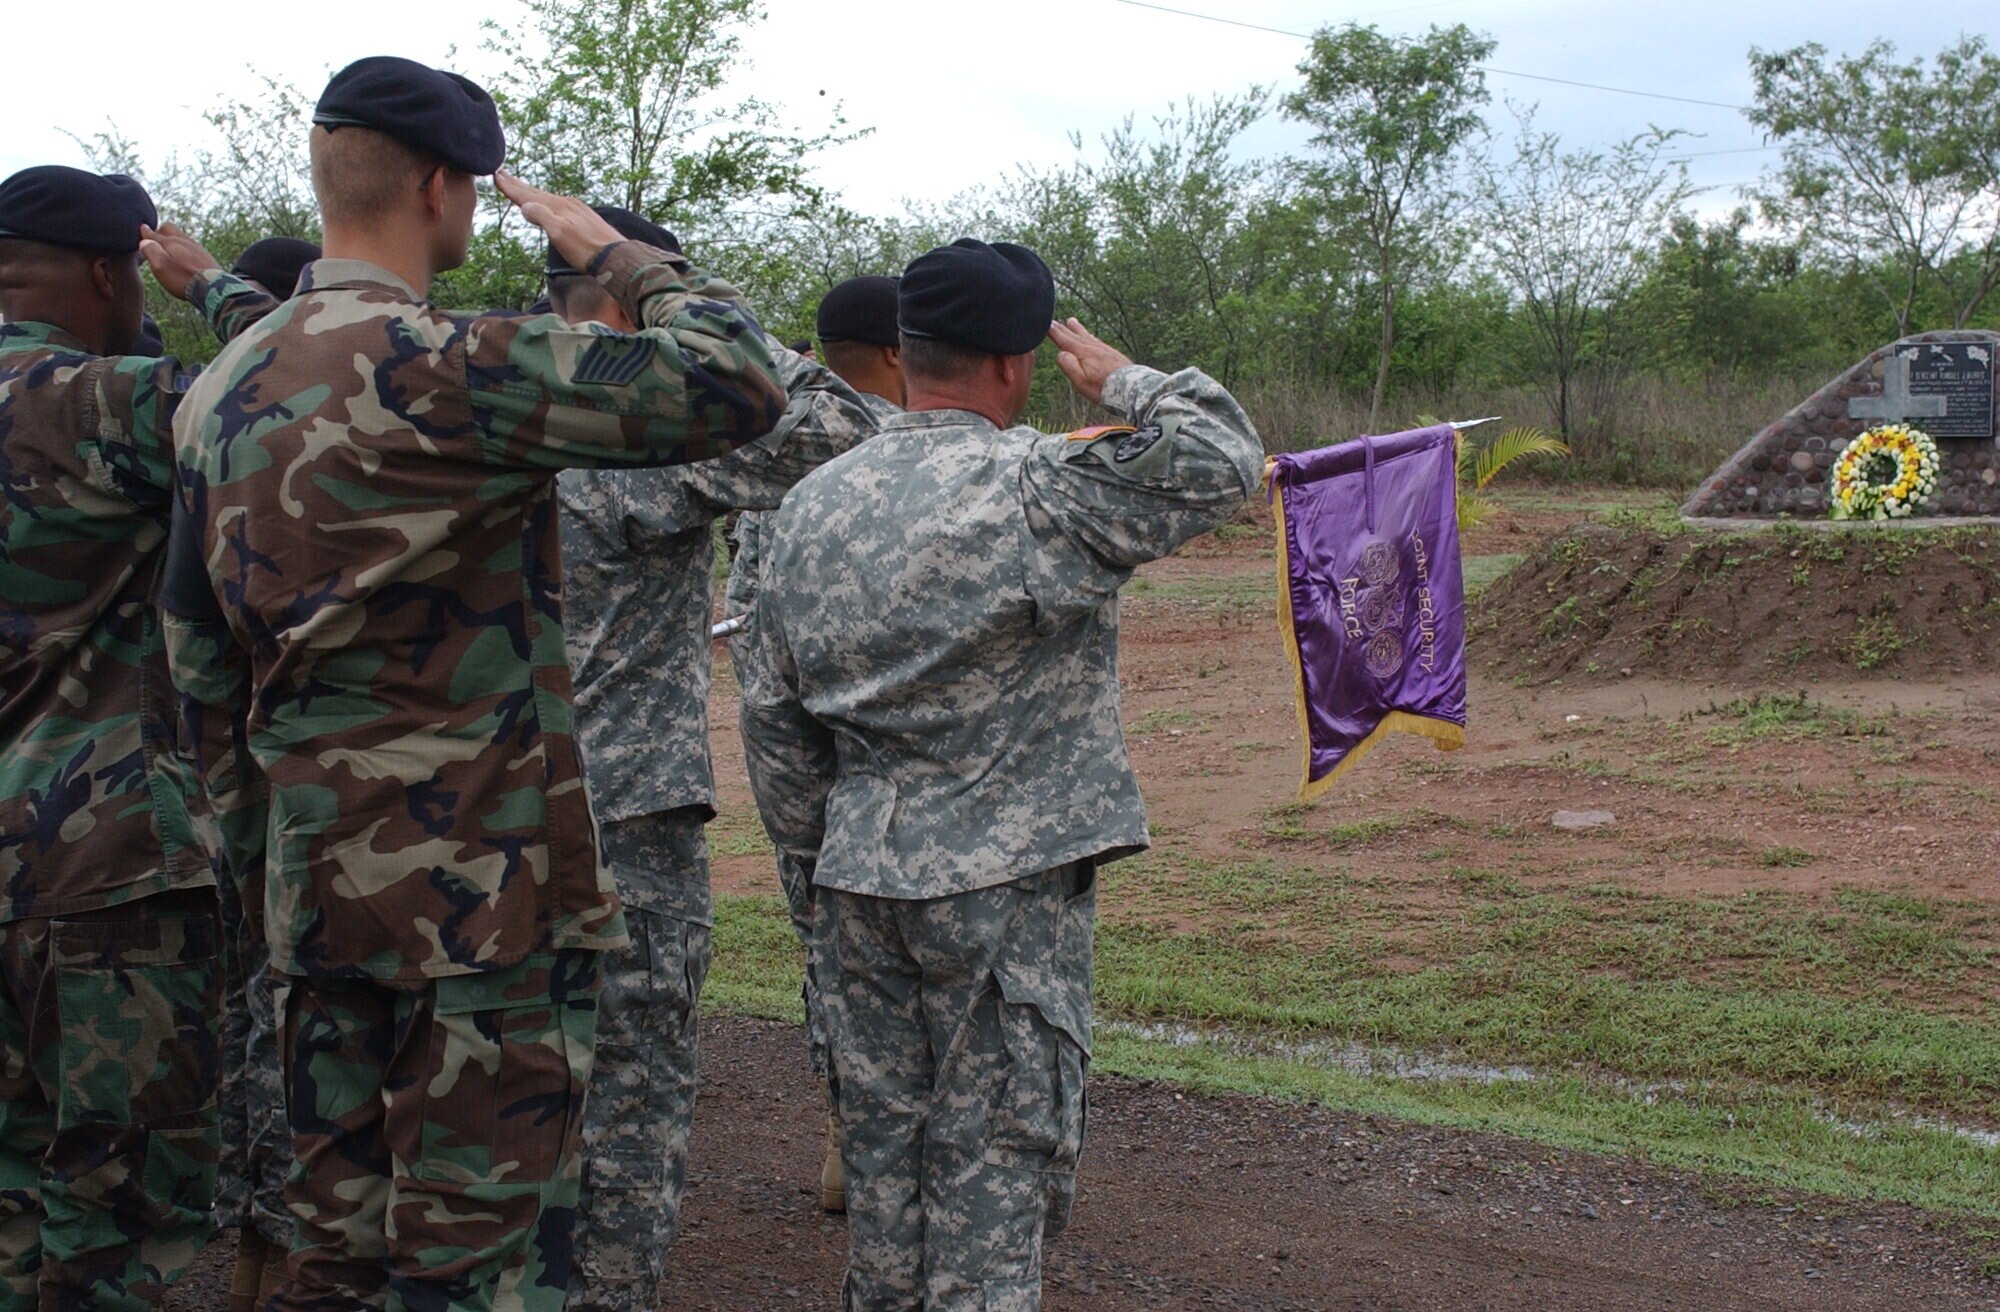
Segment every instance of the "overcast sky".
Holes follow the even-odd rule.
[[[768,19],[747,37],[739,87],[782,105],[801,128],[823,122],[827,104],[843,101],[852,126],[874,128],[870,138],[829,151],[818,171],[855,209],[895,213],[902,198],[939,199],[1006,175],[1016,163],[1055,164],[1070,158],[1069,131],[1093,140],[1129,113],[1145,118],[1184,96],[1239,91],[1255,81],[1291,88],[1306,42],[1294,37],[1187,17],[1113,0],[1013,0],[1004,6],[919,0],[768,0]],[[288,79],[314,95],[332,70],[361,55],[396,53],[487,79],[495,58],[481,49],[477,15],[514,16],[512,1],[358,0],[292,8],[261,0],[190,0],[170,11],[125,0],[86,0],[85,5],[8,4],[5,74],[9,127],[0,138],[0,176],[32,163],[83,163],[65,130],[87,136],[113,121],[152,158],[204,139],[199,112],[225,95],[250,93],[260,73]],[[1930,55],[1965,31],[1995,27],[1989,5],[1883,5],[1877,0],[1688,0],[1645,6],[1614,0],[1353,0],[1160,0],[1165,5],[1294,32],[1355,20],[1409,35],[1460,20],[1498,40],[1492,68],[1735,105],[1749,100],[1746,51],[1818,40],[1836,51],[1858,52],[1872,36],[1889,36],[1904,53]],[[1495,72],[1488,78],[1502,122],[1501,97],[1541,104],[1539,123],[1576,145],[1616,141],[1654,124],[1701,134],[1685,150],[1705,153],[1691,165],[1714,210],[1774,157],[1737,111],[1541,82]],[[1251,137],[1254,150],[1278,151],[1301,139],[1297,129],[1272,120]],[[92,28],[87,40],[74,29],[80,14]]]

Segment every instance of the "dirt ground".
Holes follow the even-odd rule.
[[[1633,677],[1517,684],[1501,651],[1474,651],[1469,746],[1447,755],[1416,739],[1393,739],[1313,809],[1291,807],[1300,765],[1288,670],[1274,634],[1269,535],[1246,533],[1147,568],[1126,595],[1121,666],[1132,749],[1160,846],[1198,858],[1334,852],[1388,881],[1386,916],[1420,928],[1435,902],[1439,861],[1505,872],[1533,888],[1613,881],[1651,892],[1777,890],[1808,897],[1870,886],[2000,903],[2000,827],[1991,823],[2000,767],[2000,675],[1871,677],[1846,666],[1724,686]],[[1077,1222],[1047,1259],[1051,1312],[1170,1308],[1445,1310],[1802,1309],[2000,1312],[2000,1284],[1978,1275],[1980,1248],[1914,1210],[1793,1197],[1503,1138],[1098,1078]],[[815,1206],[821,1119],[795,1028],[723,1018],[705,1023],[702,1092],[670,1311],[836,1307],[845,1229]],[[770,857],[758,847],[735,728],[734,686],[719,647],[713,736],[723,812],[714,832],[719,893],[776,892]],[[1546,512],[1499,517],[1471,541],[1471,555],[1522,555],[1575,518]],[[229,1247],[219,1243],[170,1308],[213,1307]],[[1554,829],[1556,810],[1611,810],[1615,826],[1586,834]]]
[[[1467,747],[1442,754],[1424,739],[1393,737],[1291,826],[1273,823],[1295,796],[1301,765],[1291,679],[1273,624],[1274,571],[1265,537],[1206,543],[1144,569],[1124,600],[1120,664],[1125,725],[1158,843],[1221,857],[1253,848],[1306,850],[1334,826],[1398,816],[1390,841],[1354,843],[1378,874],[1435,872],[1437,843],[1407,841],[1412,830],[1437,829],[1455,864],[1504,870],[1537,887],[1615,878],[1653,892],[1828,891],[1836,887],[1920,888],[1933,895],[2000,902],[2000,828],[1993,821],[2000,753],[2000,674],[1861,673],[1847,667],[1796,670],[1733,683],[1634,678],[1518,683],[1504,672],[1504,654],[1473,646]],[[718,666],[713,738],[724,825],[755,829],[735,725],[734,689],[725,662]],[[776,892],[767,854],[718,855],[718,892]],[[1740,733],[1743,709],[1762,696],[1805,706],[1820,719]],[[1549,824],[1556,810],[1611,810],[1618,824],[1598,833],[1562,833]],[[1505,514],[1472,547],[1517,551]],[[1560,525],[1537,516],[1528,543]],[[1773,864],[1772,851],[1802,854]]]
[[[1727,1312],[2000,1312],[2000,1289],[1975,1274],[1969,1253],[1908,1208],[1840,1206],[1761,1192],[1753,1203],[1691,1177],[1487,1135],[1417,1127],[1245,1098],[1195,1098],[1161,1085],[1094,1079],[1089,1140],[1073,1227],[1047,1251],[1045,1281],[1048,1312],[1232,1309],[1242,1312]],[[733,1312],[836,1307],[846,1244],[844,1222],[818,1209],[817,1167],[824,1116],[796,1026],[727,1018],[704,1025],[704,1067],[683,1223],[663,1312]],[[217,1307],[233,1250],[218,1242],[166,1305],[177,1312]]]

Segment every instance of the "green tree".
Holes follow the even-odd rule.
[[[1309,57],[1298,67],[1305,84],[1283,100],[1286,115],[1312,126],[1312,157],[1294,163],[1301,177],[1323,203],[1322,218],[1359,245],[1372,273],[1379,318],[1377,363],[1370,405],[1370,426],[1378,420],[1394,354],[1399,299],[1423,270],[1449,264],[1459,237],[1451,217],[1459,197],[1451,181],[1458,151],[1484,126],[1477,108],[1489,99],[1478,63],[1492,53],[1495,43],[1461,24],[1432,30],[1423,40],[1408,41],[1386,36],[1374,28],[1352,24],[1316,33]]]
[[[1579,390],[1588,364],[1599,365],[1598,380],[1607,390],[1618,363],[1615,310],[1627,303],[1657,234],[1663,233],[1690,193],[1684,164],[1672,164],[1662,154],[1677,134],[1654,129],[1607,149],[1564,150],[1555,134],[1536,131],[1531,110],[1516,110],[1519,131],[1510,156],[1487,155],[1473,185],[1481,214],[1481,245],[1525,312],[1539,362],[1538,371],[1564,443],[1584,454],[1603,454],[1599,437],[1584,420],[1601,407],[1587,405]]]
[[[202,146],[187,156],[171,152],[150,164],[136,141],[114,125],[89,138],[76,138],[92,171],[128,173],[146,185],[164,221],[180,225],[227,265],[253,242],[274,235],[319,240],[319,217],[311,186],[307,146],[311,101],[292,84],[262,76],[263,94],[219,101],[202,115],[215,133],[220,146]],[[148,281],[148,311],[160,324],[169,352],[188,362],[205,362],[219,347],[193,308],[169,296]]]
[[[1918,328],[1927,283],[1939,289],[1952,327],[1966,327],[2000,279],[2000,60],[1979,36],[1965,36],[1931,60],[1898,61],[1893,44],[1876,40],[1858,57],[1833,57],[1816,42],[1775,53],[1753,49],[1750,58],[1756,99],[1746,116],[1784,147],[1783,163],[1764,182],[1758,197],[1766,218],[1858,272],[1892,311],[1899,336]]]
[[[1718,374],[1734,376],[1774,372],[1811,355],[1815,336],[1790,289],[1803,267],[1796,243],[1760,240],[1753,234],[1753,211],[1743,206],[1723,218],[1704,223],[1687,214],[1674,215],[1664,238],[1646,261],[1645,275],[1630,296],[1631,328],[1639,355],[1653,368],[1689,379]]]
[[[765,17],[760,0],[526,0],[527,20],[522,33],[488,20],[486,48],[501,57],[505,70],[493,87],[510,138],[510,161],[521,176],[539,185],[652,215],[695,217],[748,200],[815,198],[810,159],[819,151],[850,138],[837,105],[827,130],[804,134],[789,130],[774,106],[758,98],[729,96],[729,77],[740,65],[740,32]]]
[[[1033,247],[1048,261],[1066,302],[1100,334],[1130,355],[1169,370],[1198,364],[1228,385],[1239,376],[1251,352],[1250,307],[1256,298],[1245,247],[1248,218],[1268,190],[1269,170],[1262,162],[1237,158],[1235,143],[1266,112],[1268,93],[1254,86],[1241,96],[1185,101],[1153,119],[1153,132],[1141,135],[1131,117],[1101,139],[1101,154],[1044,173],[1023,169],[995,201],[997,228]],[[1073,135],[1072,145],[1083,156],[1083,140]]]

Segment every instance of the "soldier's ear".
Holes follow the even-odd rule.
[[[118,297],[118,283],[117,272],[113,265],[114,256],[100,255],[92,259],[90,267],[92,282],[99,296],[108,301],[116,301]]]
[[[445,165],[437,164],[432,167],[419,184],[419,190],[424,198],[427,215],[433,219],[441,219],[444,215],[447,201],[446,184],[448,169]]]

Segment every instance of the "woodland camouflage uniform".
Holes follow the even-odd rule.
[[[545,315],[443,313],[384,268],[328,259],[308,267],[296,296],[227,348],[191,391],[177,426],[185,513],[201,529],[200,555],[234,642],[248,654],[248,753],[268,805],[265,913],[296,1155],[286,1194],[297,1225],[289,1279],[272,1308],[499,1306],[560,1308],[567,1285],[582,1104],[594,1042],[599,954],[627,942],[617,901],[601,863],[576,744],[563,634],[554,475],[562,467],[660,464],[717,454],[771,429],[784,405],[761,334],[731,288],[648,246],[614,243],[589,268],[643,329],[626,335]]]
[[[705,824],[716,814],[708,728],[716,520],[733,510],[769,510],[799,478],[872,433],[877,412],[829,371],[774,345],[791,403],[774,432],[724,457],[677,469],[570,470],[559,477],[568,644],[588,777],[632,944],[606,956],[596,1069],[585,1114],[583,1184],[576,1236],[570,1312],[650,1312],[659,1305],[666,1255],[677,1231],[698,1065],[697,1003],[708,968],[712,920]]]
[[[173,468],[170,423],[189,379],[173,359],[99,358],[62,330],[43,323],[0,324],[0,887],[0,1038],[0,1308],[146,1308],[192,1260],[209,1234],[218,1147],[216,1018],[222,969],[211,865],[197,839],[159,622],[150,600],[164,555]],[[215,280],[202,306],[220,335],[238,332],[272,303],[239,279]]]
[[[949,409],[904,415],[855,452],[799,483],[779,512],[763,570],[755,622],[781,696],[749,712],[746,751],[765,778],[766,819],[782,851],[813,870],[815,963],[840,1091],[851,1240],[845,1306],[853,1312],[1026,1312],[1039,1307],[1042,1243],[1066,1224],[1084,1127],[1095,865],[1145,847],[1147,825],[1120,728],[1116,671],[1116,593],[1135,567],[1236,514],[1261,478],[1262,448],[1243,410],[1205,374],[1125,366],[1103,386],[1104,403],[1142,428],[1065,440]]]

